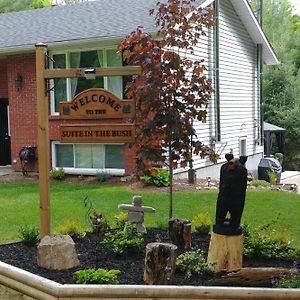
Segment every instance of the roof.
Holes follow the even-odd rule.
[[[154,32],[157,30],[155,26],[154,17],[149,15],[149,9],[155,8],[157,0],[98,0],[69,5],[55,6],[47,8],[25,11],[0,14],[0,54],[19,53],[26,51],[33,51],[35,44],[41,42],[50,46],[61,44],[67,44],[108,39],[120,38],[130,33],[138,26],[143,26],[144,30],[150,32]],[[263,55],[265,63],[270,64],[277,64],[278,61],[275,54],[260,27],[249,5],[246,0],[230,0],[255,43],[261,43],[263,46]],[[206,7],[215,0],[196,0],[197,4]]]
[[[282,132],[287,130],[285,129],[280,127],[266,122],[264,122],[264,131],[275,132]]]
[[[61,42],[88,39],[120,37],[126,35],[133,31],[138,25],[142,25],[146,31],[154,32],[155,28],[153,17],[148,14],[149,9],[155,7],[156,0],[100,0],[68,5],[56,6],[40,9],[0,14],[0,50],[25,46],[33,46],[40,41],[47,44]]]

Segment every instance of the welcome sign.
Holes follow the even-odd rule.
[[[110,124],[88,125],[60,125],[60,141],[66,143],[74,143],[72,142],[81,143],[126,143],[133,142],[135,137],[135,132],[133,124],[123,123],[125,124]]]
[[[99,88],[93,88],[84,91],[76,95],[71,102],[60,102],[59,105],[60,119],[100,119],[123,118],[133,118],[135,114],[135,105],[133,100],[120,100],[117,96],[106,90]]]

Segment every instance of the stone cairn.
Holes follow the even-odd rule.
[[[133,196],[132,204],[131,205],[127,204],[122,204],[118,205],[118,208],[122,210],[127,210],[128,212],[128,221],[134,224],[135,224],[137,232],[140,233],[145,233],[147,232],[146,228],[144,224],[144,212],[148,212],[153,213],[156,211],[154,208],[146,206],[142,206],[142,198],[143,197],[135,195],[137,196]]]

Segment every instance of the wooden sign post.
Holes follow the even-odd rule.
[[[40,234],[42,239],[45,235],[50,235],[50,207],[49,176],[50,156],[48,120],[48,97],[46,96],[45,85],[44,73],[45,67],[45,57],[47,49],[46,44],[36,44],[36,71],[37,93],[37,104],[38,126],[38,157],[39,179],[40,201]]]
[[[48,97],[46,89],[46,80],[58,78],[72,78],[85,77],[85,68],[63,69],[46,69],[47,50],[47,46],[41,43],[36,45],[36,73],[37,95],[38,133],[38,158],[40,201],[40,234],[41,238],[50,234],[50,192],[49,183],[50,161],[50,149],[48,119]],[[121,100],[108,91],[101,89],[91,89],[82,92],[76,96],[71,103],[63,102],[60,106],[60,115],[61,119],[83,119],[94,120],[96,119],[133,118],[135,114],[135,106],[133,100]],[[61,140],[80,143],[85,142],[105,142],[124,143],[131,142],[134,137],[134,128],[133,124],[127,123],[118,123],[114,124],[89,124],[83,127],[80,125],[61,125]],[[141,72],[141,66],[123,66],[119,67],[95,68],[95,76],[120,76],[135,75]]]

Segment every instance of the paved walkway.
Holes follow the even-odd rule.
[[[297,191],[298,194],[300,194],[300,172],[294,171],[286,171],[282,173],[281,178],[281,183],[288,184],[296,184],[298,188]]]
[[[9,175],[14,173],[13,169],[9,166],[0,166],[0,176]]]

